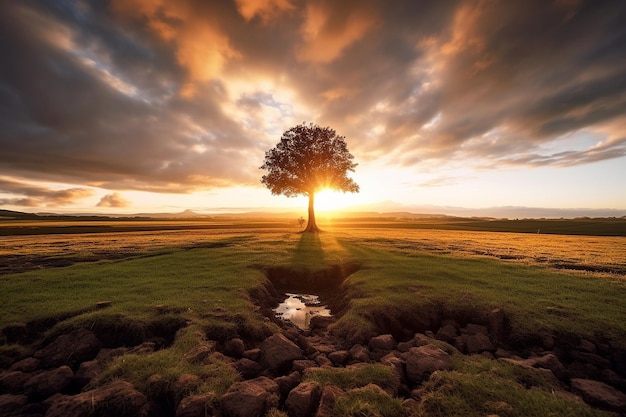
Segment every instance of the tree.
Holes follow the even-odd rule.
[[[285,194],[288,198],[300,195],[308,196],[308,223],[304,232],[319,232],[315,219],[314,207],[315,201],[315,194],[323,189],[330,189],[346,192],[359,192],[359,186],[352,179],[347,176],[348,171],[353,171],[357,164],[353,162],[354,156],[348,151],[344,136],[338,136],[333,129],[312,124],[307,125],[303,123],[292,128],[283,133],[279,143],[272,149],[266,152],[264,163],[260,168],[269,171],[260,181],[275,195]]]

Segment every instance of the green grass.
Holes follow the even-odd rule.
[[[402,406],[401,399],[391,397],[375,389],[367,387],[353,390],[338,398],[333,408],[333,416],[340,417],[358,417],[362,416],[373,417],[404,417],[406,413]]]
[[[334,327],[335,333],[361,342],[375,332],[372,316],[384,316],[410,322],[411,317],[427,317],[431,315],[485,319],[488,312],[495,307],[503,308],[512,326],[512,339],[522,341],[544,329],[556,332],[574,333],[584,337],[593,337],[599,333],[618,344],[626,342],[626,304],[622,302],[626,294],[626,280],[618,278],[602,278],[566,273],[485,258],[459,258],[397,249],[392,242],[386,240],[377,245],[365,247],[344,239],[343,243],[357,258],[366,259],[361,270],[354,274],[343,284],[351,302],[349,311]]]
[[[397,236],[388,230],[383,237],[374,232],[342,232],[307,235],[270,230],[221,233],[202,241],[215,243],[198,249],[172,248],[143,257],[113,261],[101,261],[0,276],[0,328],[12,323],[25,323],[52,316],[61,321],[51,330],[51,335],[79,326],[115,325],[128,327],[149,325],[166,327],[184,320],[193,324],[181,331],[171,347],[146,355],[126,355],[112,362],[97,383],[119,378],[128,380],[153,399],[173,390],[175,396],[193,392],[223,392],[237,377],[230,367],[217,360],[191,364],[184,356],[204,338],[242,334],[259,338],[267,325],[255,308],[251,293],[262,293],[267,281],[264,271],[270,268],[284,268],[294,271],[292,287],[298,288],[298,271],[311,272],[330,270],[332,266],[348,264],[361,266],[333,293],[345,296],[342,315],[332,328],[332,332],[353,342],[365,342],[380,329],[381,323],[396,321],[410,327],[433,317],[482,318],[494,307],[503,308],[512,328],[511,341],[526,341],[543,329],[593,338],[599,335],[622,348],[626,343],[626,280],[620,276],[570,273],[489,258],[434,254],[415,250],[400,229]],[[553,395],[553,381],[543,380],[533,373],[496,362],[456,355],[454,370],[439,373],[426,384],[420,402],[410,415],[425,416],[528,416],[551,415],[600,416],[605,414]],[[393,391],[398,383],[390,369],[377,364],[347,371],[325,369],[308,377],[322,384],[333,384],[350,391],[374,383]],[[410,411],[398,409],[400,402],[370,389],[352,391],[337,404],[336,415],[397,416]],[[0,354],[14,360],[29,353],[28,347],[3,345]],[[185,387],[175,387],[180,374],[200,375],[200,381]],[[96,302],[113,301],[110,308],[94,310]],[[132,234],[119,236],[132,242]],[[159,313],[155,307],[160,306],[169,313]],[[581,252],[594,248],[580,247]]]
[[[487,359],[478,356],[464,357],[457,354],[454,358],[454,370],[437,372],[424,384],[418,406],[412,411],[412,415],[422,417],[482,417],[486,415],[498,415],[502,417],[542,417],[553,416],[590,417],[613,416],[614,414],[598,410],[558,395],[559,385],[555,380],[546,378],[534,371]]]
[[[247,291],[261,284],[265,278],[261,271],[247,268],[247,264],[239,260],[243,253],[227,247],[208,250],[197,249],[117,262],[82,263],[65,268],[57,268],[0,277],[0,283],[3,289],[2,302],[2,324],[31,320],[43,317],[51,317],[92,308],[97,302],[105,300],[112,301],[112,306],[105,311],[107,315],[120,314],[139,319],[150,319],[155,313],[154,306],[163,305],[189,318],[197,318],[212,311],[226,311],[227,315],[242,314],[249,320],[259,320],[250,313],[252,303],[247,297]],[[101,314],[101,312],[94,312],[80,316],[86,318]]]
[[[209,358],[199,363],[192,363],[187,358],[189,353],[197,346],[203,343],[202,332],[192,326],[181,331],[181,335],[171,347],[148,354],[130,354],[121,356],[115,359],[98,378],[92,385],[102,385],[116,379],[122,379],[130,382],[140,391],[152,399],[157,399],[164,395],[173,395],[178,401],[185,396],[198,393],[213,392],[217,397],[226,392],[230,385],[240,379],[238,373],[230,366],[223,362]],[[178,378],[185,373],[198,376],[199,380],[181,386],[177,385]]]
[[[375,384],[387,391],[396,392],[400,382],[397,376],[392,369],[388,366],[377,364],[366,364],[368,365],[351,369],[343,368],[314,368],[305,374],[306,381],[314,381],[318,383],[322,386],[330,384],[346,390],[364,387],[369,384]]]
[[[401,237],[376,239],[373,234],[364,245],[360,237],[344,233],[323,233],[318,235],[266,232],[232,237],[217,236],[212,247],[187,250],[178,249],[160,255],[112,262],[82,263],[67,267],[0,276],[0,326],[45,317],[56,317],[92,308],[97,301],[108,300],[113,303],[109,309],[80,314],[71,321],[94,320],[101,315],[118,314],[142,321],[155,320],[155,305],[164,305],[186,318],[210,327],[223,326],[235,331],[243,325],[253,332],[262,324],[249,297],[250,289],[262,287],[266,279],[262,269],[272,267],[288,267],[294,270],[314,271],[349,262],[358,263],[362,268],[349,277],[342,288],[350,308],[334,327],[335,332],[354,341],[364,341],[377,330],[373,318],[381,315],[392,319],[423,318],[433,314],[463,317],[482,317],[494,307],[503,308],[512,326],[514,339],[522,340],[542,329],[591,337],[599,333],[616,343],[626,341],[626,303],[626,279],[566,273],[491,259],[435,255],[412,250]],[[292,285],[297,288],[298,278],[295,274]]]

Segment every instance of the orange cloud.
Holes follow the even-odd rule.
[[[118,208],[123,207],[127,207],[131,204],[118,193],[114,191],[114,193],[103,196],[99,202],[96,206],[99,207],[113,207]]]
[[[325,63],[333,61],[341,55],[344,50],[365,36],[368,31],[375,27],[377,20],[375,13],[362,5],[343,11],[332,10],[330,5],[319,3],[308,3],[306,9],[306,17],[301,29],[304,42],[296,52],[297,58],[303,61],[308,61]]]
[[[238,12],[248,21],[252,20],[256,16],[260,17],[262,21],[266,22],[276,17],[282,12],[294,9],[294,7],[289,0],[235,0]]]
[[[180,91],[183,96],[190,97],[195,94],[195,85],[219,77],[226,63],[230,59],[242,56],[231,44],[228,37],[220,28],[219,19],[210,14],[200,14],[192,6],[189,1],[179,1],[173,2],[162,0],[115,0],[112,6],[113,11],[119,16],[129,18],[147,18],[147,25],[153,33],[163,41],[173,43],[176,49],[175,53],[178,63],[186,69],[189,77],[188,82]]]

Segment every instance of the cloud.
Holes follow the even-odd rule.
[[[119,193],[115,192],[115,193],[104,195],[100,200],[96,206],[99,207],[115,207],[113,208],[128,207],[130,204],[130,202],[123,198]]]
[[[331,126],[346,139],[358,162],[418,169],[456,165],[492,169],[502,166],[573,166],[625,156],[624,127],[617,122],[626,112],[626,63],[624,59],[626,3],[608,0],[553,1],[457,0],[442,2],[399,0],[383,5],[376,1],[341,1],[239,0],[212,2],[193,0],[112,0],[108,2],[0,2],[0,126],[0,169],[6,177],[25,181],[76,184],[76,189],[103,188],[109,193],[127,190],[185,193],[218,187],[258,185],[263,152],[275,144],[284,130],[305,120]],[[602,145],[579,147],[566,138],[590,131]],[[27,205],[42,197],[19,194]]]
[[[55,189],[42,186],[35,186],[30,184],[9,179],[0,178],[0,192],[12,195],[19,195],[24,197],[0,198],[0,204],[5,205],[12,205],[28,207],[46,206],[50,207],[68,205],[93,195],[93,190],[85,188],[77,188]]]
[[[468,179],[465,177],[449,177],[437,177],[423,182],[418,185],[421,187],[441,187],[446,186],[455,185],[462,182]]]
[[[278,17],[281,14],[286,11],[293,10],[295,6],[288,0],[235,0],[238,12],[248,21],[258,16],[262,21],[266,22]]]
[[[342,2],[342,7],[338,8],[336,2],[328,1],[311,2],[306,4],[305,18],[301,30],[304,41],[302,46],[297,49],[296,56],[301,60],[326,63],[337,59],[346,48],[363,38],[376,25],[377,19],[375,13],[367,2]]]

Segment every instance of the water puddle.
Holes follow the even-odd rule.
[[[316,315],[327,316],[331,316],[330,310],[319,301],[319,296],[310,294],[304,294],[286,293],[287,297],[274,311],[277,317],[284,320],[288,320],[301,329],[308,329],[311,317]]]

